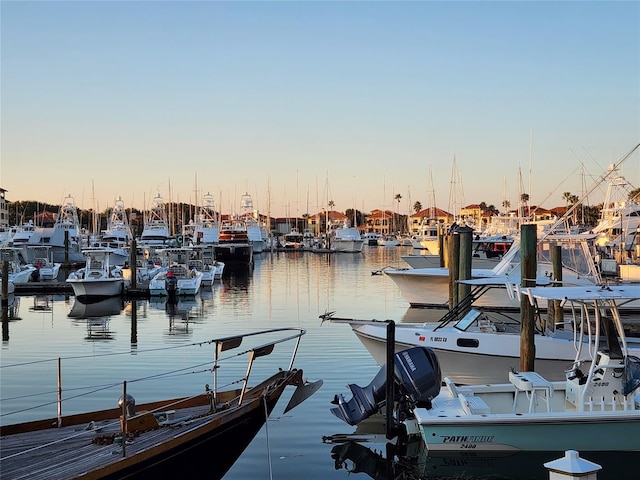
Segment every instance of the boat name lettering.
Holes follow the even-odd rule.
[[[443,443],[462,443],[467,444],[472,443],[493,443],[494,435],[474,436],[469,436],[465,435],[461,436],[456,436],[452,435],[450,436],[443,436],[442,439]],[[466,448],[475,448],[467,446],[466,444]]]
[[[411,370],[412,371],[416,371],[416,369],[415,365],[410,357],[405,351],[402,352],[404,358]]]
[[[609,384],[608,380],[607,382],[594,382],[594,386],[597,387],[605,387],[609,385]]]
[[[447,337],[430,337],[430,340],[433,342],[445,342],[447,341]]]

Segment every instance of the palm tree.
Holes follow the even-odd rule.
[[[392,220],[394,231],[399,231],[398,225],[396,224],[399,217],[399,205],[401,198],[402,200],[402,195],[398,193],[394,197],[394,199],[398,202],[398,206],[396,218]]]
[[[511,206],[510,201],[506,200],[505,199],[502,203],[502,205],[505,209],[508,212]]]
[[[416,213],[420,212],[422,209],[422,205],[420,201],[416,201],[413,205],[413,209],[415,212]]]

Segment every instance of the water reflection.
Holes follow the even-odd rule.
[[[498,456],[471,452],[436,455],[429,453],[420,436],[409,441],[394,443],[382,443],[383,437],[366,437],[356,434],[329,437],[337,443],[331,450],[331,456],[336,470],[343,469],[350,473],[363,473],[376,480],[446,479],[471,480],[505,479],[514,480],[540,480],[549,478],[549,472],[543,464],[566,456],[564,452],[520,452]],[[602,466],[602,470],[598,472],[598,480],[609,480],[627,478],[628,468],[637,457],[637,452],[582,452],[579,457]]]
[[[120,314],[124,307],[123,299],[119,297],[113,297],[94,302],[84,303],[76,298],[68,315],[69,318],[82,319],[113,316]]]
[[[86,330],[86,335],[83,339],[90,342],[114,340],[114,335],[110,328],[110,317],[120,314],[125,306],[121,297],[112,297],[97,301],[85,303],[76,298],[68,315],[68,317],[73,319],[75,323],[80,324],[84,323]]]
[[[53,309],[53,295],[35,295],[33,298],[33,306],[29,307],[29,311],[36,312],[51,312]]]
[[[169,320],[169,324],[168,335],[191,335],[192,332],[190,328],[191,325],[204,321],[204,310],[197,307],[202,303],[199,296],[190,296],[168,297],[164,304],[164,308]],[[155,308],[159,308],[157,302]]]

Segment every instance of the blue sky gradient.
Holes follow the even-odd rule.
[[[456,186],[455,204],[516,202],[520,192],[529,193],[532,203],[550,208],[563,204],[563,191],[579,195],[608,166],[640,142],[640,2],[210,2],[54,2],[1,2],[1,145],[0,184],[10,200],[37,200],[57,204],[70,193],[82,208],[106,209],[119,194],[128,206],[140,208],[159,191],[167,200],[196,203],[195,190],[213,192],[225,213],[238,210],[241,194],[248,190],[260,212],[292,217],[317,212],[332,199],[336,210],[387,208],[408,212],[416,200],[428,207],[434,194],[438,208],[451,209],[450,192]],[[636,186],[640,185],[640,153],[624,162],[624,175]],[[452,162],[455,155],[459,178],[452,181]],[[403,197],[399,206],[392,200],[397,192]]]

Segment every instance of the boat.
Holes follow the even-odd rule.
[[[635,188],[622,176],[614,165],[609,165],[609,171],[610,179],[598,223],[591,231],[598,235],[597,244],[600,250],[611,258],[615,257],[615,253],[622,253],[622,259],[618,254],[620,263],[624,263],[631,256],[631,252],[640,244],[640,201],[637,197],[630,199],[629,195]]]
[[[483,311],[471,305],[470,309],[461,308],[449,311],[438,322],[408,323],[396,323],[394,336],[396,352],[419,346],[431,348],[437,354],[441,370],[457,384],[480,384],[505,382],[509,369],[518,369],[520,362],[520,342],[521,323],[518,314],[510,315],[503,312]],[[535,346],[536,356],[536,371],[552,382],[564,379],[564,368],[576,360],[576,348],[580,348],[579,361],[589,361],[588,345],[585,338],[579,343],[575,337],[569,323],[551,321],[539,314],[536,324]],[[320,317],[333,323],[349,324],[355,334],[372,356],[378,365],[384,365],[387,360],[387,321],[349,319],[335,317],[335,311]],[[470,280],[463,282],[479,288],[479,295],[491,289],[501,290],[505,296],[508,279],[504,278]],[[628,338],[629,351],[633,355],[640,356],[640,337]]]
[[[74,198],[69,194],[63,201],[56,216],[53,227],[35,227],[26,244],[28,247],[37,246],[51,246],[52,261],[58,263],[68,262],[73,263],[80,263],[84,262],[84,256],[81,250],[82,245],[81,238],[81,229],[76,206]],[[27,250],[29,256],[35,252],[32,248]],[[33,261],[32,256],[27,259]]]
[[[303,249],[305,245],[303,233],[302,235],[297,228],[293,227],[290,232],[283,235],[283,240],[282,249],[288,250]]]
[[[253,266],[253,245],[249,238],[245,222],[236,221],[234,222],[225,222],[222,226],[219,238],[218,244],[214,246],[214,250],[215,260],[225,264],[225,269],[246,269]]]
[[[397,236],[393,235],[381,235],[377,240],[378,247],[379,246],[398,246],[400,245],[400,241]]]
[[[22,254],[22,249],[18,247],[12,247],[4,246],[0,248],[0,273],[2,273],[3,264],[6,262],[8,279],[12,284],[24,284],[30,282],[34,273],[38,270],[33,265],[27,264]]]
[[[506,454],[522,451],[560,451],[574,449],[582,452],[595,451],[640,451],[640,438],[637,434],[640,423],[640,358],[629,354],[627,340],[618,307],[627,302],[640,298],[640,285],[609,286],[545,287],[523,288],[522,293],[535,310],[540,302],[556,301],[571,309],[576,338],[589,340],[586,347],[589,362],[582,359],[582,341],[578,343],[573,363],[562,368],[565,380],[553,382],[536,371],[508,371],[508,382],[460,386],[442,374],[437,355],[429,348],[415,347],[393,355],[393,383],[397,382],[400,401],[398,419],[408,432],[420,434],[430,452],[451,453],[470,450],[477,454],[502,452]],[[386,368],[382,367],[374,382],[363,389],[355,385],[350,385],[354,398],[348,401],[337,395],[332,413],[353,426],[379,410],[380,389],[386,390]],[[363,399],[373,399],[360,404],[356,402]]]
[[[195,251],[187,247],[175,247],[171,248],[159,249],[155,252],[164,257],[166,268],[160,270],[149,282],[149,291],[151,296],[166,296],[172,294],[180,296],[187,295],[196,295],[199,291],[201,287],[203,278],[203,273],[197,270],[194,264],[188,265],[195,255]]]
[[[347,221],[332,229],[330,233],[330,249],[335,252],[354,253],[358,253],[362,252],[364,241],[360,235],[359,231],[355,228],[350,226]]]
[[[252,198],[247,192],[241,196],[240,214],[238,220],[244,222],[246,231],[253,248],[253,253],[260,253],[264,251],[265,243],[263,236],[263,231],[258,220],[258,211],[254,209]]]
[[[510,248],[514,240],[514,236],[500,235],[474,235],[472,245],[472,264],[473,268],[480,268],[491,269],[495,267]],[[419,252],[400,256],[410,267],[415,269],[426,268],[439,268],[441,264],[441,256],[430,254],[429,250],[424,249]]]
[[[119,407],[92,411],[78,411],[62,416],[62,396],[58,398],[58,416],[0,427],[1,442],[0,465],[3,479],[27,478],[31,480],[86,478],[99,479],[198,478],[206,471],[207,478],[222,478],[264,425],[288,385],[296,387],[284,411],[288,412],[313,394],[322,384],[322,380],[312,383],[304,381],[302,370],[293,367],[300,340],[306,330],[295,328],[278,328],[218,338],[186,345],[191,352],[190,360],[194,365],[178,371],[174,355],[167,355],[168,373],[154,375],[154,381],[164,380],[174,387],[179,381],[185,396],[142,403],[135,402],[136,392],[144,393],[144,379],[120,383],[120,392],[114,392],[113,404]],[[250,374],[258,359],[271,354],[278,358],[287,345],[292,345],[293,353],[283,360],[288,362],[272,374],[261,370],[267,378],[254,382]],[[194,371],[206,376],[206,386],[193,385]],[[208,345],[214,353],[204,356],[198,352]],[[241,377],[229,382],[224,372]],[[218,381],[231,386],[219,389]],[[59,375],[59,383],[67,376]],[[61,370],[64,375],[64,358]]]
[[[442,227],[440,223],[433,216],[422,218],[417,228],[411,237],[411,244],[414,249],[426,250],[433,255],[439,255],[440,251],[439,244],[439,233]]]
[[[188,260],[187,266],[189,270],[194,270],[202,273],[202,286],[210,286],[217,280],[221,279],[224,269],[225,264],[214,259],[213,245],[199,244],[189,247],[194,253],[195,257]]]
[[[138,245],[142,247],[151,247],[160,248],[168,246],[175,246],[175,241],[170,232],[169,224],[164,202],[162,197],[159,192],[152,200],[151,207],[145,216],[143,230],[138,241]]]
[[[91,301],[97,299],[122,295],[124,288],[124,280],[121,274],[121,270],[115,267],[111,262],[112,249],[105,247],[96,247],[83,250],[86,259],[85,266],[69,274],[66,281],[72,288],[76,297],[82,301]]]
[[[114,205],[107,221],[107,228],[102,232],[98,241],[93,246],[108,247],[114,250],[111,257],[112,264],[116,266],[124,266],[130,259],[130,244],[134,237],[129,223],[124,202],[119,195],[115,200]]]
[[[198,212],[195,219],[193,231],[193,244],[201,244],[212,245],[217,243],[219,238],[220,230],[219,226],[218,213],[215,209],[215,204],[213,195],[208,192],[202,198],[202,204],[198,207]]]
[[[37,270],[33,272],[31,277],[33,281],[48,282],[57,281],[59,275],[61,264],[52,261],[51,247],[47,246],[34,246],[29,248],[35,252],[32,254],[33,260],[31,264]]]
[[[35,230],[35,227],[32,220],[25,222],[18,226],[12,227],[11,239],[10,240],[13,246],[20,247],[27,244],[32,235]]]
[[[594,261],[592,244],[595,235],[577,234],[549,234],[538,240],[537,255],[537,278],[549,277],[553,271],[551,256],[552,246],[559,245],[561,249],[562,263],[562,280],[565,285],[597,285],[602,283],[602,278]],[[392,280],[412,307],[448,308],[449,294],[449,269],[445,267],[415,269],[409,268],[384,268],[381,272]],[[511,283],[515,284],[519,282],[520,268],[520,241],[516,238],[507,252],[493,269],[471,268],[471,278],[503,277],[508,276],[513,278]],[[497,289],[482,296],[476,305],[485,308],[518,310],[520,306],[518,299]]]
[[[362,236],[362,238],[365,243],[365,245],[370,246],[378,246],[378,239],[381,238],[381,234],[373,231],[368,231],[370,232],[365,232]]]

